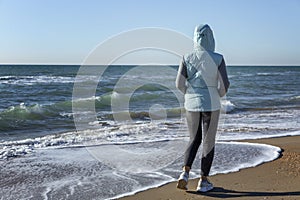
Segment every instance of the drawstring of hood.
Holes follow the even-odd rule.
[[[212,30],[209,26],[210,25],[204,24],[206,25],[200,25],[195,27],[194,36],[194,50],[195,48],[196,52],[201,51],[210,51],[214,52],[215,50],[215,42]]]

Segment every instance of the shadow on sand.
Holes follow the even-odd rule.
[[[200,195],[217,198],[226,198],[245,197],[251,197],[270,196],[268,197],[277,196],[295,196],[299,195],[300,197],[300,191],[294,192],[258,192],[240,191],[230,190],[219,187],[215,187],[213,190],[205,193],[199,193],[195,191],[185,191],[188,193]]]

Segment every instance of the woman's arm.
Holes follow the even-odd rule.
[[[222,59],[222,61],[219,67],[218,68],[219,73],[218,74],[219,85],[218,89],[220,97],[226,96],[225,95],[227,92],[230,85],[230,81],[229,83],[226,67],[226,65],[224,59]]]
[[[186,91],[186,85],[187,71],[186,64],[184,60],[184,58],[183,58],[179,66],[178,72],[176,80],[176,86],[184,95]]]

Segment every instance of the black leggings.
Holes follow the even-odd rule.
[[[217,130],[220,111],[218,109],[217,111],[207,112],[193,112],[187,111],[186,114],[187,123],[189,131],[190,137],[190,141],[186,150],[185,155],[184,165],[191,168],[199,147],[202,141],[202,135],[203,137],[203,148],[201,158],[201,176],[208,176],[212,165],[214,155],[215,139]],[[202,128],[203,130],[203,136],[202,133]]]

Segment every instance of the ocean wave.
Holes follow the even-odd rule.
[[[46,119],[50,117],[54,117],[58,116],[57,110],[53,109],[57,105],[41,105],[37,104],[31,105],[25,105],[25,103],[20,103],[19,105],[15,106],[11,106],[1,112],[0,113],[0,121],[10,120],[14,121],[23,120],[39,120]],[[53,107],[51,110],[51,106]]]
[[[292,96],[294,97],[290,97],[289,100],[295,101],[300,100],[300,96]]]
[[[130,124],[126,123],[117,123],[113,121],[97,121],[91,124],[93,128],[82,131],[69,132],[58,134],[49,135],[41,137],[31,138],[20,140],[6,141],[0,143],[0,159],[6,159],[12,157],[16,157],[30,153],[36,149],[45,148],[50,148],[81,147],[85,146],[85,147],[97,145],[118,144],[130,144],[137,143],[154,142],[178,139],[184,136],[182,135],[167,131],[165,130],[171,129],[173,130],[181,126],[181,121],[167,122],[162,121],[158,123],[146,122],[138,121]],[[162,131],[166,134],[161,134]]]
[[[151,93],[145,92],[141,93],[136,93],[132,95],[130,93],[126,93],[114,91],[112,91],[104,94],[98,97],[96,97],[96,100],[98,100],[98,104],[99,103],[107,105],[111,105],[111,101],[113,100],[116,102],[122,102],[125,100],[131,99],[130,100],[130,102],[147,101],[155,99],[159,100],[160,98],[161,100],[161,93]]]
[[[71,103],[63,102],[65,103],[58,103],[47,105],[34,104],[32,105],[27,105],[23,102],[18,105],[14,106],[10,106],[9,108],[5,109],[0,112],[0,131],[5,133],[18,130],[23,130],[23,131],[27,128],[34,128],[38,130],[44,128],[49,125],[44,123],[46,122],[44,121],[51,120],[57,121],[56,125],[61,124],[64,126],[69,123],[70,124],[72,123],[71,119],[67,116],[62,115],[61,113],[66,113],[71,112]]]
[[[24,127],[32,125],[35,126],[34,121],[48,119],[46,118],[58,116],[54,112],[49,110],[38,104],[27,106],[23,103],[19,104],[21,105],[16,106],[12,106],[7,109],[0,112],[0,131],[5,131],[16,130],[24,128]]]
[[[0,110],[0,131],[8,131],[11,129],[17,129],[28,126],[28,124],[34,125],[37,121],[41,121],[49,119],[55,119],[58,121],[65,119],[72,119],[73,115],[72,110],[72,103],[74,103],[71,100],[67,101],[56,102],[51,104],[42,105],[38,104],[28,105],[23,102],[18,105],[11,106],[6,109]],[[110,100],[107,100],[105,96],[103,97],[94,97],[78,99],[76,103],[77,105],[84,106],[90,102],[95,101],[96,108],[108,108],[110,105]]]
[[[231,78],[246,77],[263,76],[277,76],[288,75],[295,72],[291,71],[287,71],[273,72],[257,72],[253,71],[252,73],[246,72],[237,72],[233,74],[229,74],[228,77]]]
[[[73,83],[75,79],[73,78],[75,77],[61,76],[51,76],[41,75],[39,76],[0,76],[0,84],[20,85],[32,85],[39,84],[60,83]]]
[[[247,134],[244,132],[242,132],[244,134],[240,134],[242,133],[240,132],[234,132],[234,134],[224,134],[220,135],[219,140],[220,141],[231,141],[235,140],[237,141],[241,140],[258,139],[275,138],[279,137],[292,136],[296,136],[300,135],[300,131],[282,131],[282,132],[270,134],[255,134],[251,133]]]
[[[237,105],[235,105],[229,100],[222,100],[221,103],[221,111],[224,113],[229,113],[235,110],[236,106]]]
[[[159,116],[163,113],[165,113],[167,118],[179,118],[184,112],[184,108],[177,107],[173,108],[166,108],[152,112],[148,110],[134,110],[110,112],[112,98],[122,103],[125,99],[129,98],[127,94],[120,94],[115,92],[113,93],[107,93],[103,95],[84,98],[79,98],[75,100],[64,101],[46,105],[42,105],[38,104],[28,105],[23,102],[18,105],[7,108],[0,111],[0,131],[9,131],[12,129],[22,129],[29,126],[34,126],[37,128],[40,126],[37,121],[43,122],[44,120],[53,119],[59,121],[68,119],[69,124],[73,118],[72,106],[76,106],[84,109],[86,105],[93,102],[100,118],[103,119],[113,120],[115,115],[120,115],[123,113],[128,113],[133,120],[150,120],[150,118],[159,119],[165,116]],[[160,98],[160,94],[147,93],[145,94],[141,94],[134,96],[129,100],[132,102],[138,102],[147,101]],[[230,113],[234,111],[236,107],[233,103],[228,100],[222,102],[222,113]]]
[[[143,82],[139,84],[135,82],[131,84],[133,85],[131,87],[130,85],[130,81],[127,86],[122,85],[122,86],[115,87],[113,91],[115,92],[122,93],[127,93],[132,92],[132,91],[137,89],[140,92],[150,92],[161,91],[165,91],[166,89],[166,88],[160,85],[156,84],[144,84]],[[136,88],[137,85],[141,85],[140,87]],[[169,86],[172,87],[172,85]]]
[[[281,72],[263,72],[261,73],[256,73],[256,75],[261,76],[278,76],[279,74],[279,76],[284,74]]]
[[[13,157],[17,157],[31,153],[40,148],[58,148],[89,147],[103,145],[137,144],[138,143],[156,142],[167,141],[187,138],[187,130],[183,122],[179,120],[175,120],[166,122],[162,121],[158,123],[139,121],[129,124],[125,123],[119,124],[113,121],[96,121],[91,124],[95,128],[88,130],[73,132],[68,132],[60,134],[50,135],[34,138],[30,138],[22,140],[8,141],[0,143],[0,159],[7,159]],[[269,134],[260,134],[263,128],[263,127],[252,130],[251,128],[246,130],[242,129],[232,129],[228,128],[225,130],[221,130],[222,134],[216,138],[219,141],[226,141],[250,139],[271,138],[276,137],[300,135],[300,131],[283,131],[279,133]],[[247,132],[253,132],[246,135],[245,133]],[[255,130],[258,134],[253,134]]]
[[[6,158],[21,156],[33,152],[37,149],[44,148],[59,148],[78,147],[99,146],[97,145],[127,144],[164,141],[188,138],[186,125],[184,120],[180,118],[168,118],[168,120],[145,121],[145,119],[130,122],[117,122],[113,120],[98,120],[90,123],[90,129],[73,132],[69,132],[47,136],[2,142],[0,144],[0,159],[8,159]],[[233,116],[235,118],[241,119],[245,117],[249,119],[249,124],[242,124],[238,121],[232,125],[230,121],[223,127],[219,127],[219,133],[216,140],[226,141],[265,138],[278,137],[291,135],[300,135],[300,131],[290,131],[290,127],[281,127],[280,123],[277,127],[267,127],[263,124],[253,124],[252,120],[263,117],[273,117],[277,113],[263,113],[264,116],[257,115],[253,116]],[[139,112],[141,113],[135,113],[135,118],[145,118],[149,113]],[[179,108],[171,110],[178,115],[183,110]]]
[[[122,111],[116,112],[110,113],[112,112],[107,113],[102,116],[105,119],[109,119],[113,120],[115,115],[116,116],[128,115],[134,120],[138,120],[138,119],[142,120],[159,119],[163,119],[164,117],[171,118],[177,118],[181,117],[184,112],[185,112],[184,108],[176,107],[178,108],[171,108],[159,110],[154,111],[156,112],[142,111]],[[166,116],[163,114],[164,112],[166,115]]]

